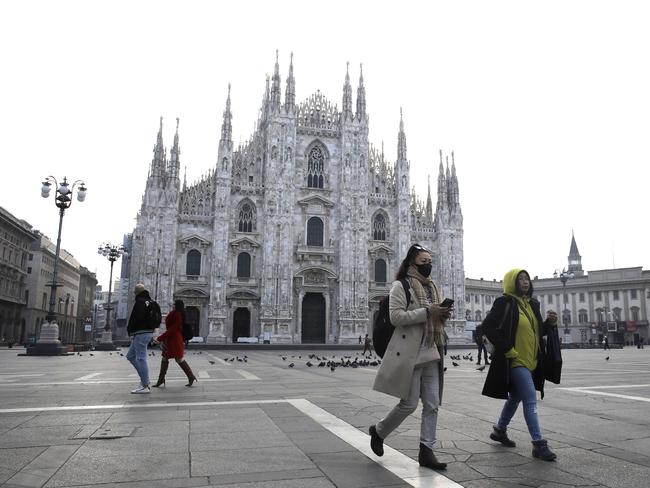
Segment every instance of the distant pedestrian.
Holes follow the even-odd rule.
[[[485,339],[484,329],[482,325],[476,326],[475,337],[475,342],[478,348],[478,360],[476,364],[479,365],[481,364],[481,354],[483,354],[484,358],[485,365],[489,365],[488,357],[488,353],[485,344],[486,337]]]
[[[186,375],[189,382],[186,386],[191,387],[193,383],[197,380],[188,364],[184,358],[184,344],[182,332],[185,321],[185,309],[183,300],[176,300],[174,304],[174,309],[169,312],[165,319],[166,331],[154,340],[162,344],[163,348],[160,371],[158,381],[153,387],[165,386],[165,377],[168,367],[170,359],[174,359]]]
[[[151,340],[156,326],[151,320],[150,308],[153,302],[148,292],[143,284],[137,284],[134,289],[135,295],[135,302],[128,322],[127,331],[131,339],[131,343],[126,356],[136,370],[140,378],[141,383],[139,387],[131,391],[131,393],[140,394],[150,393],[149,374],[147,359],[147,346]]]
[[[532,456],[546,461],[554,461],[557,455],[551,451],[541,432],[537,411],[536,390],[540,391],[543,399],[545,374],[542,351],[542,337],[554,332],[552,328],[557,328],[557,313],[549,311],[546,321],[542,320],[539,303],[533,296],[533,288],[528,272],[521,269],[514,269],[507,272],[503,280],[503,295],[495,300],[491,309],[483,322],[485,335],[495,347],[495,351],[492,355],[492,363],[485,381],[482,394],[493,398],[506,399],[499,418],[489,437],[507,447],[517,446],[507,435],[507,428],[520,403],[523,403],[523,413],[533,443]]]
[[[358,338],[358,343],[361,344],[362,344],[362,338],[361,334]]]
[[[370,339],[368,334],[366,334],[364,340],[364,346],[362,354],[363,355],[367,354],[366,353],[367,350],[370,355],[372,353],[371,344],[371,339]]]
[[[610,349],[608,343],[608,337],[606,336],[605,335],[602,342],[603,346],[603,350],[608,350]]]
[[[417,409],[420,399],[422,404],[418,462],[420,466],[432,469],[445,469],[447,465],[437,459],[433,451],[436,440],[438,410],[442,397],[444,372],[443,359],[444,337],[444,323],[451,316],[452,308],[440,306],[441,298],[439,290],[430,277],[432,269],[432,258],[430,252],[418,244],[413,244],[401,264],[389,295],[389,307],[390,321],[395,327],[373,385],[373,389],[398,398],[399,402],[382,420],[369,428],[371,449],[378,457],[384,454],[383,442],[388,435],[401,425],[404,420]],[[410,290],[410,302],[408,302],[402,280],[407,280]]]

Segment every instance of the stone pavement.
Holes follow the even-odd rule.
[[[341,368],[334,370],[307,366],[308,354],[356,356],[349,351],[264,351],[258,350],[189,352],[186,358],[200,379],[194,387],[186,388],[181,370],[172,362],[166,388],[156,389],[149,395],[132,395],[128,392],[139,383],[131,366],[119,353],[99,352],[63,357],[17,357],[19,350],[1,348],[0,353],[0,486],[5,487],[244,487],[248,488],[403,487],[555,487],[568,486],[645,487],[650,485],[650,350],[566,350],[563,385],[548,385],[545,399],[538,404],[542,428],[559,460],[553,464],[531,459],[529,437],[520,411],[509,430],[518,447],[511,450],[491,442],[487,436],[502,403],[479,395],[485,375],[466,359],[454,368],[448,359],[446,385],[439,421],[437,455],[450,466],[441,474],[417,467],[419,411],[386,440],[387,454],[379,459],[369,451],[367,429],[393,407],[394,399],[370,389],[377,367]],[[152,381],[157,377],[160,356],[157,350],[150,359]],[[453,355],[470,352],[454,350]]]

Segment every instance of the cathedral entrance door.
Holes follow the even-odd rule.
[[[237,342],[238,337],[250,337],[250,312],[248,308],[237,308],[234,313],[233,322],[233,343]]]
[[[200,334],[200,312],[198,308],[193,306],[186,307],[186,321],[190,326],[194,337],[199,336]]]
[[[302,328],[301,333],[302,339],[302,343],[325,343],[325,321],[326,317],[325,300],[322,294],[318,293],[306,293],[303,299],[302,306]]]

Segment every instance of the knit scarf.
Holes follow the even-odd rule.
[[[420,304],[425,306],[425,307],[433,303],[440,303],[440,296],[437,288],[430,278],[422,276],[414,265],[411,265],[408,270],[407,275],[410,279],[410,284]],[[427,347],[432,347],[435,345],[444,345],[444,323],[440,320],[435,320],[431,314],[427,313],[427,319],[424,329],[424,334],[422,343]]]

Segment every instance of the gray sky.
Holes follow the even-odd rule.
[[[181,161],[190,183],[214,165],[228,83],[232,83],[233,136],[236,144],[249,138],[261,103],[266,74],[272,74],[276,47],[280,53],[283,96],[290,52],[294,53],[297,103],[319,89],[340,108],[346,64],[349,60],[354,97],[362,62],[372,143],[384,146],[390,160],[396,157],[399,108],[403,107],[412,182],[423,199],[429,174],[435,189],[440,151],[455,151],[465,232],[465,269],[467,277],[501,278],[505,270],[519,265],[544,278],[566,265],[572,228],[586,269],[650,265],[646,248],[649,236],[647,212],[650,113],[649,12],[646,2],[602,1],[307,2],[278,1],[178,2],[7,1],[0,3],[0,115],[1,165],[5,180],[0,205],[56,240],[58,220],[53,201],[38,196],[44,176],[83,178],[89,188],[86,203],[75,202],[64,218],[62,244],[84,265],[97,272],[101,283],[107,286],[109,263],[95,251],[104,240],[120,243],[123,234],[132,230],[144,187],[160,116],[165,117],[164,142],[171,146],[176,117],[180,118]]]

